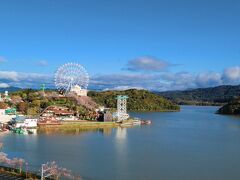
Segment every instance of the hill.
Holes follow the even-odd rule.
[[[14,92],[20,90],[21,90],[21,88],[10,86],[11,87],[4,88],[0,88],[0,93],[4,93],[6,91],[10,92]]]
[[[117,104],[116,103],[116,99],[117,95],[126,95],[129,97],[127,106],[129,111],[179,111],[180,107],[179,106],[164,98],[154,93],[152,93],[146,90],[142,90],[130,89],[131,90],[119,91],[107,91],[101,92],[91,91],[87,94],[97,103],[101,105],[104,105],[105,107],[116,108]]]
[[[222,86],[207,88],[200,88],[191,90],[179,91],[174,91],[158,92],[156,93],[178,104],[186,104],[207,105],[221,105],[230,101],[239,96],[240,96],[240,85],[234,86],[228,85],[224,85]]]
[[[43,95],[42,91],[35,90],[31,89],[23,89],[25,90],[14,91],[16,92],[11,92],[10,95],[11,100],[10,101],[2,102],[1,106],[8,105],[9,107],[13,107],[16,108],[18,112],[20,112],[25,115],[30,116],[37,116],[45,109],[49,106],[63,106],[68,108],[76,113],[80,118],[88,120],[93,120],[95,117],[95,108],[99,107],[98,106],[94,101],[92,101],[90,97],[77,97],[73,95],[65,96],[60,95],[60,94],[55,91],[50,91],[52,90],[45,91],[45,94]]]
[[[233,114],[238,115],[236,114],[240,115],[240,98],[237,98],[233,100],[219,109],[217,113],[222,114],[228,114],[235,115]]]

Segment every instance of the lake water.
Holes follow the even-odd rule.
[[[23,157],[31,164],[31,168],[35,168],[40,169],[40,164],[54,159],[60,166],[65,167],[80,175],[85,179],[102,180],[131,180],[135,179],[182,180],[224,180],[228,179],[235,180],[240,180],[240,117],[226,116],[214,114],[218,107],[204,107],[182,106],[181,112],[163,113],[131,113],[132,116],[139,117],[143,119],[150,119],[154,122],[149,126],[142,126],[125,129],[119,128],[90,131],[55,134],[22,135],[18,135],[10,133],[0,137],[0,140],[5,144],[4,151],[13,157]]]

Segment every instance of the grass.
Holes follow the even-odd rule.
[[[56,133],[73,134],[79,134],[83,132],[97,131],[101,130],[104,131],[108,131],[109,129],[118,127],[118,124],[114,122],[65,122],[60,125],[50,125],[42,126],[38,127],[38,133],[52,134]]]

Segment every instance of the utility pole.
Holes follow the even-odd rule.
[[[44,164],[42,164],[41,169],[41,180],[44,180]]]

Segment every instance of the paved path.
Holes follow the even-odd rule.
[[[14,176],[2,173],[1,171],[0,174],[0,180],[24,180],[24,178]]]

